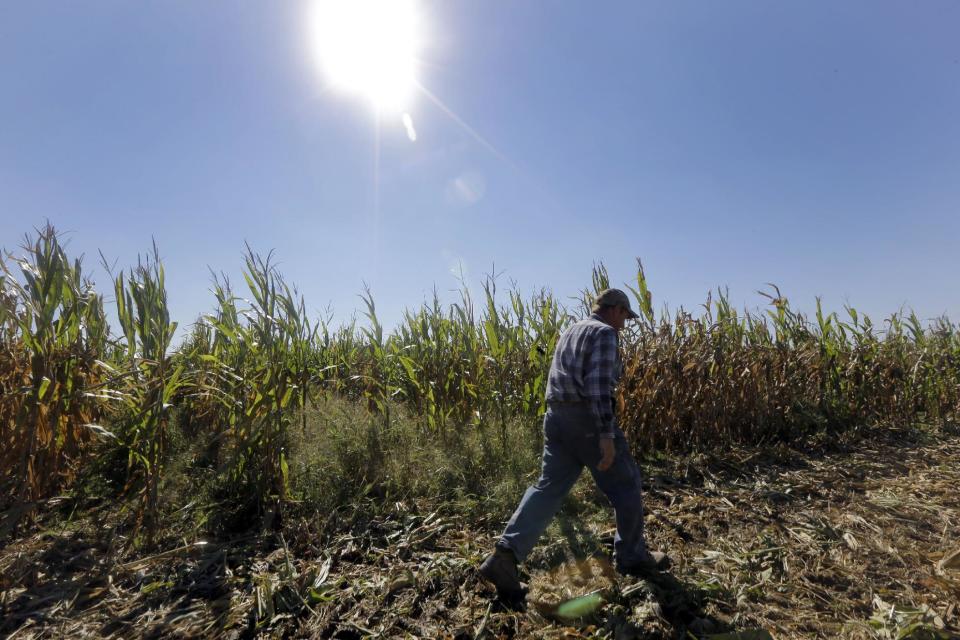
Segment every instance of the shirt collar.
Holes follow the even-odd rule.
[[[591,313],[589,317],[592,319],[600,322],[606,324],[610,327],[598,313]],[[618,345],[620,340],[619,332],[615,332]]]

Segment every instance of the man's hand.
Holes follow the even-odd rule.
[[[600,438],[599,440],[600,448],[602,456],[600,461],[597,466],[597,469],[602,472],[608,470],[613,464],[615,456],[615,450],[614,439],[610,438]]]

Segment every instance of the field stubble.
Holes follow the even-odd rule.
[[[161,544],[148,554],[131,549],[115,504],[86,505],[80,518],[47,517],[40,532],[7,545],[0,556],[2,632],[18,638],[95,637],[388,637],[677,638],[760,628],[779,638],[951,638],[960,633],[960,564],[948,560],[959,544],[960,506],[957,434],[886,430],[850,444],[812,451],[785,447],[736,448],[719,455],[703,454],[646,461],[648,532],[653,545],[672,553],[675,569],[653,581],[617,580],[609,566],[612,515],[588,479],[581,482],[527,564],[531,607],[521,612],[502,607],[474,571],[509,512],[509,487],[498,502],[471,495],[434,501],[424,496],[356,496],[351,505],[322,515],[288,518],[277,532],[205,542],[185,519],[172,519]],[[596,592],[603,601],[583,618],[567,621],[555,614],[558,602]],[[533,478],[529,471],[514,484]]]

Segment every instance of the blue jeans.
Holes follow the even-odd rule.
[[[649,558],[644,532],[641,474],[630,452],[623,432],[615,426],[615,461],[608,470],[601,472],[595,469],[601,458],[594,418],[586,404],[550,405],[544,419],[544,445],[541,475],[537,482],[529,486],[496,546],[511,550],[519,561],[524,561],[586,466],[599,487],[611,502],[615,510],[617,528],[614,543],[614,552],[617,564],[629,567]]]

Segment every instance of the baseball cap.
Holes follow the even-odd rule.
[[[602,291],[598,294],[594,301],[593,306],[594,311],[603,306],[620,306],[626,309],[629,313],[629,318],[635,319],[640,316],[632,310],[628,296],[622,290],[614,288],[610,288]]]

